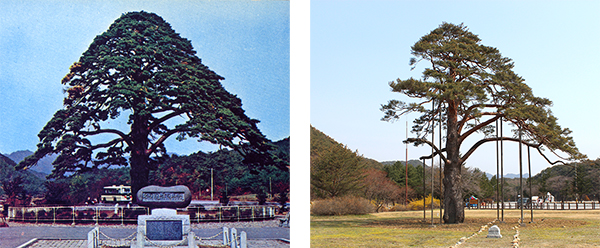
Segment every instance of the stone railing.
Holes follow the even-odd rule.
[[[9,221],[41,223],[49,223],[53,224],[60,223],[74,224],[78,223],[115,224],[136,224],[138,215],[145,215],[150,214],[150,209],[146,207],[108,206],[60,206],[56,207],[9,207],[8,216]],[[241,221],[253,221],[274,219],[276,206],[208,206],[206,207],[189,207],[176,210],[178,214],[189,214],[191,223],[210,222]]]

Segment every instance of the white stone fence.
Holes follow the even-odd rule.
[[[8,216],[9,221],[41,223],[67,223],[74,224],[78,223],[129,224],[136,224],[138,215],[145,215],[150,214],[150,209],[146,207],[130,207],[118,205],[120,206],[68,206],[46,207],[9,207]],[[206,207],[190,207],[182,209],[177,209],[177,214],[188,214],[192,223],[210,222],[253,221],[272,219],[276,218],[275,213],[277,207],[273,206],[210,206]]]

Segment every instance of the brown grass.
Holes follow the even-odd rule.
[[[528,212],[524,212],[524,226],[519,225],[520,210],[505,210],[504,223],[494,222],[501,229],[502,239],[486,239],[488,223],[496,220],[496,210],[465,210],[466,218],[464,223],[458,224],[439,224],[438,210],[434,210],[434,226],[431,226],[431,211],[426,211],[427,219],[423,220],[423,211],[393,212],[381,213],[357,216],[311,217],[311,247],[405,247],[409,246],[422,247],[449,247],[456,244],[461,238],[471,237],[458,247],[511,247],[514,237],[518,229],[520,241],[519,247],[600,247],[600,210],[562,211],[555,210],[549,211],[534,211],[534,222],[530,223],[531,217]],[[478,233],[482,226],[486,226],[484,231]]]

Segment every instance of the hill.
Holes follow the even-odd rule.
[[[344,146],[344,145],[336,141],[332,138],[311,125],[310,140],[311,149],[310,152],[311,160],[318,156],[319,156],[320,152],[330,149],[330,147],[335,146]],[[384,166],[383,164],[373,159],[368,158],[361,156],[360,159],[362,160],[359,162],[368,168],[373,168],[381,170]]]
[[[52,171],[53,167],[52,162],[56,159],[57,155],[53,154],[45,157],[40,160],[36,165],[36,166],[31,167],[30,171],[35,171],[39,175],[43,175],[43,177],[50,174]],[[28,150],[22,150],[20,151],[16,151],[6,155],[5,156],[9,158],[16,163],[18,163],[24,159],[26,157],[33,154],[33,152]]]
[[[23,180],[23,187],[26,192],[32,194],[38,194],[43,193],[44,188],[43,184],[45,180],[43,175],[41,178],[33,172],[29,171],[15,171],[14,167],[16,163],[6,156],[0,154],[0,183],[3,183],[11,181],[20,176]],[[0,195],[4,195],[4,190],[0,187]]]

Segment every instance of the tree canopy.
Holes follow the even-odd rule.
[[[464,214],[459,191],[461,166],[478,147],[487,142],[502,140],[519,142],[517,137],[500,137],[492,135],[495,130],[494,123],[498,120],[507,121],[522,131],[524,144],[537,149],[549,162],[554,163],[543,153],[544,147],[558,155],[555,151],[562,151],[568,155],[568,160],[577,160],[586,158],[578,150],[570,134],[570,130],[559,126],[550,109],[552,102],[548,99],[534,96],[531,88],[524,83],[525,80],[512,71],[514,64],[510,58],[503,57],[497,48],[482,45],[478,36],[470,32],[466,26],[447,23],[442,23],[439,27],[422,37],[411,48],[413,57],[410,61],[413,70],[418,63],[424,61],[430,64],[429,68],[424,69],[422,79],[398,79],[389,83],[391,90],[419,100],[415,102],[407,103],[397,100],[391,100],[380,108],[384,113],[382,120],[392,121],[407,113],[416,112],[422,114],[414,122],[412,130],[418,136],[405,141],[417,145],[426,143],[434,148],[433,156],[441,156],[445,163],[444,174],[445,195],[444,202],[446,209],[444,219],[446,223],[455,223],[464,221]],[[431,133],[437,122],[441,122],[446,132],[445,148],[439,147],[427,140],[426,135]],[[460,149],[464,141],[476,133],[482,133],[486,136],[464,151]]]
[[[171,26],[158,15],[141,11],[124,14],[111,25],[108,30],[94,39],[87,51],[70,67],[70,71],[61,82],[67,86],[63,109],[58,110],[39,134],[40,141],[36,152],[19,164],[19,169],[32,166],[45,155],[54,153],[58,154],[52,176],[56,177],[68,172],[76,172],[104,165],[131,165],[132,191],[136,191],[147,184],[149,170],[157,167],[166,151],[164,141],[175,134],[177,141],[192,138],[232,148],[243,155],[247,164],[263,165],[272,164],[287,170],[285,162],[276,158],[272,152],[273,146],[257,127],[258,120],[246,117],[240,99],[226,90],[220,83],[223,78],[201,63],[192,47],[191,42],[174,31]],[[111,126],[109,122],[123,115],[128,115],[129,130],[120,130]]]

